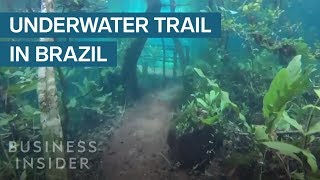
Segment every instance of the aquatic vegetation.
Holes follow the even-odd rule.
[[[39,155],[31,153],[27,156],[23,154],[9,153],[7,147],[8,141],[20,141],[35,140],[39,141],[42,139],[41,128],[37,98],[32,98],[37,92],[38,79],[35,68],[1,68],[1,74],[0,79],[1,85],[0,102],[0,136],[3,146],[0,150],[1,155],[8,154],[8,157],[4,156],[2,157],[0,169],[1,171],[1,177],[25,176],[32,177],[43,177],[40,171],[38,175],[31,169],[26,169],[26,171],[17,171],[11,164],[15,165],[16,158],[29,158],[36,157]],[[93,73],[100,75],[102,79],[109,79],[109,81],[98,81],[90,79],[86,77],[81,80],[77,80],[81,75],[73,68],[62,68],[61,73],[58,77],[57,82],[59,93],[59,103],[66,102],[65,107],[68,111],[63,111],[61,105],[61,112],[65,112],[61,116],[64,129],[66,133],[66,139],[71,139],[94,127],[115,117],[121,111],[118,105],[122,104],[123,89],[115,83],[111,85],[112,81],[116,81],[116,70],[111,70],[108,68],[102,69],[87,69],[87,74]],[[70,122],[66,122],[66,116],[68,116]],[[86,114],[79,114],[82,110]],[[71,81],[74,83],[65,83]],[[61,80],[65,81],[62,84]],[[62,96],[63,92],[65,96]]]
[[[283,162],[283,156],[288,156],[298,161],[305,169],[285,169],[287,176],[292,177],[299,175],[304,177],[310,176],[318,171],[317,161],[315,155],[313,155],[309,148],[311,142],[310,135],[315,134],[320,132],[319,122],[313,123],[311,114],[309,115],[307,124],[302,124],[290,116],[291,113],[287,110],[287,104],[295,98],[305,92],[311,86],[310,78],[313,71],[313,66],[302,66],[301,55],[294,57],[286,68],[283,68],[277,73],[272,82],[269,89],[264,96],[263,105],[263,112],[265,120],[265,125],[260,125],[248,124],[245,120],[244,116],[239,112],[239,108],[235,104],[231,102],[226,92],[222,91],[216,83],[205,76],[201,70],[196,68],[195,69],[199,77],[203,78],[211,89],[199,91],[193,96],[193,100],[188,103],[181,109],[181,114],[176,117],[176,131],[177,135],[183,137],[184,134],[192,133],[197,130],[201,129],[203,125],[208,126],[212,126],[219,129],[229,124],[220,123],[220,127],[214,125],[224,121],[229,122],[228,118],[233,117],[232,122],[242,123],[245,127],[242,132],[254,133],[256,141],[254,146],[258,147],[260,143],[271,149],[276,150],[276,156]],[[302,138],[296,141],[292,140],[288,141],[284,138],[279,138],[278,132],[290,132],[292,126]],[[252,153],[257,154],[245,162],[259,161],[259,154],[271,153],[263,148],[253,148],[248,154]],[[225,116],[231,111],[225,111],[226,107],[230,107],[238,113],[238,121],[234,121],[237,116]],[[311,108],[313,109],[312,114],[314,110],[320,109],[317,105],[307,105],[300,108],[301,110]],[[300,174],[310,167],[311,171],[304,174]],[[306,164],[299,155],[301,153],[306,159]],[[285,167],[290,166],[290,161],[286,161]],[[234,150],[231,157],[235,158],[236,150]],[[319,97],[319,90],[315,90],[316,93]],[[272,163],[280,163],[275,160],[272,160]],[[239,166],[242,161],[238,160]],[[265,161],[265,157],[261,157]],[[318,104],[319,100],[315,103]]]
[[[306,70],[302,70],[301,61],[301,56],[296,56],[289,64],[287,68],[280,70],[272,82],[268,91],[264,97],[264,101],[263,112],[266,119],[266,126],[260,125],[255,127],[255,132],[256,138],[269,148],[276,150],[281,154],[285,156],[289,156],[304,165],[303,161],[296,154],[302,153],[307,158],[307,162],[313,173],[318,171],[317,161],[315,157],[306,146],[306,141],[310,133],[310,126],[309,122],[305,130],[303,127],[297,120],[290,117],[286,108],[286,104],[293,99],[293,98],[306,91],[310,84],[309,78],[312,71],[311,67]],[[304,142],[300,143],[300,147],[293,145],[298,142],[288,142],[278,141],[278,135],[276,130],[284,130],[285,133],[290,130],[290,126],[297,130],[304,138]],[[287,175],[290,177],[296,175],[300,170],[291,172],[286,168]],[[317,122],[314,127],[311,128],[313,130],[311,134],[315,133],[320,131]],[[306,107],[314,107],[309,105]],[[310,117],[308,120],[311,121]],[[282,158],[278,155],[280,159]]]
[[[244,14],[254,13],[260,10],[261,8],[261,6],[262,0],[255,0],[257,1],[253,2],[243,5],[242,10]]]
[[[264,97],[263,105],[263,111],[264,115],[267,120],[268,127],[267,131],[271,132],[271,131],[275,130],[276,126],[279,122],[285,110],[287,103],[294,97],[302,93],[309,87],[310,83],[309,79],[312,69],[302,71],[301,66],[301,56],[297,56],[290,62],[287,68],[281,69],[273,80],[268,91]]]
[[[311,50],[311,49],[307,43],[301,38],[297,39],[286,39],[285,38],[284,43],[294,46],[297,53],[298,54],[302,55],[302,58],[309,60],[315,60],[315,57]]]
[[[249,128],[249,127],[245,121],[245,117],[241,114],[239,109],[237,105],[232,102],[229,98],[229,94],[221,89],[214,81],[206,77],[200,69],[194,68],[194,70],[200,78],[203,78],[209,89],[209,92],[203,92],[199,91],[195,94],[192,94],[192,99],[187,105],[182,108],[182,117],[178,117],[177,126],[176,124],[177,133],[180,134],[191,132],[195,129],[197,129],[199,125],[203,124],[211,126],[220,121],[223,121],[224,113],[226,113],[227,109],[231,109],[245,125]]]

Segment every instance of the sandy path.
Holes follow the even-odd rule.
[[[166,179],[183,180],[187,179],[186,175],[181,172],[171,171],[170,166],[163,156],[167,157],[167,153],[168,147],[166,141],[168,131],[173,113],[172,103],[179,92],[179,88],[170,88],[150,94],[141,99],[135,106],[130,108],[125,112],[122,126],[117,130],[116,130],[111,142],[110,147],[104,158],[104,164],[105,170],[104,174],[106,180],[164,180]]]

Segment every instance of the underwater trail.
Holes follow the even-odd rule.
[[[182,88],[178,86],[164,89],[149,94],[140,99],[133,107],[127,109],[123,116],[123,121],[121,126],[115,132],[109,146],[108,150],[105,154],[104,161],[104,176],[106,180],[125,180],[129,179],[134,180],[153,180],[178,179],[185,180],[189,178],[186,173],[176,171],[172,171],[171,165],[167,154],[168,147],[166,139],[170,124],[174,111],[173,105]]]

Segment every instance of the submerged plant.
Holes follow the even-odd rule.
[[[204,79],[204,82],[208,85],[209,92],[201,92],[201,91],[191,95],[193,97],[191,101],[187,105],[182,108],[182,116],[178,122],[176,127],[178,131],[178,134],[183,134],[187,132],[187,130],[191,131],[198,126],[202,124],[203,125],[211,126],[225,118],[226,114],[231,112],[227,110],[231,110],[242,123],[249,129],[250,129],[249,125],[246,123],[245,118],[240,112],[238,106],[231,101],[229,97],[229,93],[224,91],[212,80],[205,76],[203,72],[199,68],[194,68],[194,70],[199,77],[199,78]]]
[[[274,131],[281,120],[285,120],[284,115],[286,104],[294,97],[300,94],[306,90],[309,86],[310,82],[309,78],[312,71],[312,69],[308,69],[303,71],[301,66],[301,56],[296,56],[290,63],[287,68],[281,69],[273,80],[268,91],[264,97],[263,106],[263,113],[267,121],[267,131],[270,132]]]
[[[288,103],[295,97],[306,91],[310,84],[309,76],[314,70],[308,66],[304,69],[302,69],[301,56],[296,56],[289,64],[287,68],[281,69],[275,77],[272,82],[269,89],[264,98],[263,105],[263,113],[266,120],[266,125],[259,125],[254,127],[257,140],[267,147],[276,151],[277,155],[283,163],[285,163],[279,154],[290,157],[296,160],[301,164],[304,165],[303,161],[299,155],[300,154],[306,157],[306,161],[310,168],[312,173],[316,173],[318,170],[317,161],[315,157],[308,148],[305,142],[299,144],[298,142],[285,142],[284,140],[280,141],[277,135],[279,129],[284,130],[284,133],[289,132],[290,126],[297,130],[300,135],[304,137],[304,141],[306,141],[310,135],[320,132],[320,124],[316,123],[311,128],[310,123],[311,119],[309,115],[307,125],[305,128],[295,119],[290,116],[286,108]],[[289,177],[296,177],[299,175],[303,177],[306,175],[310,175],[310,173],[305,174],[301,172],[301,169],[289,170],[289,165],[284,164],[285,171]],[[317,105],[308,105],[303,108],[312,108],[317,109]],[[318,89],[314,92],[319,95]]]

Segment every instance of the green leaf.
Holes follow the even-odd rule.
[[[40,113],[41,112],[37,109],[29,105],[23,105],[25,106],[21,106],[19,109],[20,112],[24,114],[22,115],[29,117],[27,118],[32,118],[36,115],[39,115]]]
[[[8,124],[9,122],[13,120],[17,117],[17,114],[13,115],[8,114],[4,113],[0,113],[0,127],[3,126],[9,125]]]
[[[320,133],[320,122],[317,122],[317,123],[310,127],[308,132],[306,132],[306,135],[311,135],[316,133]]]
[[[254,132],[256,139],[260,141],[263,140],[268,140],[269,138],[266,132],[267,127],[263,125],[256,125],[255,127],[254,125],[255,132]]]
[[[36,90],[37,88],[37,81],[33,81],[29,82],[26,82],[18,84],[10,85],[7,90],[8,94],[13,95],[17,95],[32,91]]]
[[[201,122],[205,124],[210,126],[216,123],[219,119],[218,115],[216,116],[210,117],[202,120]]]
[[[267,120],[266,124],[269,132],[275,129],[275,127],[279,122],[286,107],[286,104],[290,101],[296,96],[306,91],[310,84],[309,77],[313,70],[309,68],[303,71],[301,65],[301,56],[296,56],[289,64],[287,68],[284,68],[279,71],[273,80],[263,100],[263,114]]]
[[[72,98],[68,104],[67,103],[67,108],[72,108],[76,107],[77,102],[76,98]]]
[[[212,102],[216,100],[219,94],[219,92],[216,92],[212,90],[210,92],[209,98],[210,102]]]
[[[289,64],[287,68],[290,78],[291,77],[293,78],[290,80],[294,81],[295,79],[292,77],[297,77],[295,78],[299,77],[299,75],[301,71],[301,67],[302,63],[301,62],[301,57],[303,56],[299,55],[295,57],[294,57],[290,63]]]
[[[312,172],[317,172],[318,170],[317,160],[316,159],[314,155],[308,150],[302,150],[302,153],[306,156],[307,160],[308,163],[311,168]]]
[[[196,101],[200,104],[205,108],[209,108],[209,106],[204,100],[200,98],[196,98]]]
[[[210,79],[205,76],[201,69],[195,68],[194,69],[195,71],[198,75],[206,80],[209,88],[213,89],[208,93],[203,96],[205,97],[200,98],[196,98],[197,103],[201,105],[203,107],[210,110],[210,112],[212,108],[213,110],[218,112],[221,113],[227,108],[231,107],[237,114],[239,118],[246,127],[250,133],[251,131],[251,127],[247,124],[246,119],[240,112],[240,111],[237,105],[232,102],[229,97],[229,93],[224,91],[214,81]],[[212,117],[201,121],[206,124],[211,124],[220,119],[218,118]]]
[[[279,151],[281,154],[289,156],[295,159],[301,163],[302,165],[302,161],[301,160],[296,154],[300,153],[302,150],[299,148],[293,145],[281,142],[275,141],[270,141],[268,142],[263,142],[263,144],[272,149]]]
[[[73,82],[72,84],[76,86],[80,92],[80,95],[83,96],[88,93],[88,90],[84,87],[79,84],[80,83]]]
[[[216,81],[211,80],[205,76],[201,69],[195,68],[194,69],[199,76],[206,79],[206,80],[208,84],[209,85],[216,88],[220,88],[219,87],[215,82]]]
[[[291,175],[291,177],[295,180],[305,180],[305,173],[292,172]]]
[[[263,144],[272,149],[278,150],[281,154],[289,156],[295,159],[301,163],[303,162],[301,160],[296,154],[302,153],[307,159],[307,161],[312,171],[312,172],[316,172],[318,169],[318,168],[315,156],[310,152],[302,149],[293,145],[281,142],[275,141],[271,141],[267,142],[263,142]]]
[[[243,121],[247,121],[246,120],[245,116],[241,113],[239,113],[239,119]]]
[[[203,78],[207,78],[204,74],[202,70],[197,68],[194,68],[195,72],[201,77]]]
[[[236,105],[232,103],[229,97],[229,93],[222,91],[221,92],[221,99],[220,108],[223,110],[231,105],[231,106],[236,107],[237,107]]]
[[[314,90],[318,97],[319,99],[320,97],[320,89],[315,89],[317,90]]]
[[[8,119],[0,119],[0,127],[3,126],[9,125],[7,124],[11,121]]]
[[[304,133],[304,131],[302,125],[301,125],[294,119],[290,117],[286,111],[284,111],[283,114],[283,120],[290,124],[292,126],[299,131],[299,132]]]
[[[107,94],[103,96],[96,98],[94,99],[97,101],[101,103],[106,102],[107,101],[107,97],[108,99],[112,94],[113,93],[108,93],[110,94]]]
[[[276,112],[280,112],[282,110],[284,105],[289,101],[291,97],[287,96],[285,96],[285,92],[288,88],[288,84],[285,84],[288,82],[282,82],[288,79],[288,71],[285,69],[281,69],[283,70],[279,71],[275,78],[273,80],[268,91],[264,97],[263,102],[263,110],[264,116],[268,118],[271,117],[272,113]]]
[[[309,104],[311,105],[307,105],[303,107],[303,109],[312,108],[316,109],[320,111],[320,107],[318,106],[313,105]]]

